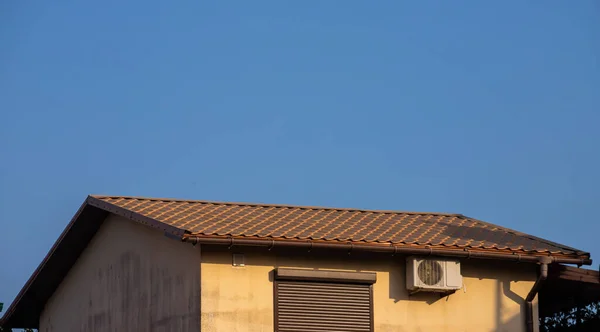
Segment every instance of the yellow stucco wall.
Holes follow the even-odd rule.
[[[200,250],[188,244],[165,237],[161,232],[116,216],[109,216],[61,284],[47,303],[40,318],[40,332],[100,331],[199,331],[200,305]]]
[[[434,332],[438,331],[455,332],[515,332],[524,331],[524,298],[531,288],[536,277],[536,267],[531,265],[473,260],[462,262],[462,273],[465,287],[454,294],[443,298],[436,294],[417,294],[410,296],[405,287],[404,258],[359,259],[345,256],[326,258],[322,255],[305,256],[276,255],[263,251],[245,251],[246,267],[232,267],[232,252],[220,249],[203,248],[201,274],[201,323],[203,332],[227,331],[232,332],[243,332],[274,331],[272,270],[277,267],[301,268],[354,271],[369,271],[377,273],[377,281],[374,285],[374,314],[375,332]]]

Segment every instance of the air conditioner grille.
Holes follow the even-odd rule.
[[[438,285],[442,281],[443,275],[443,268],[440,262],[432,260],[424,260],[419,264],[417,273],[420,280],[424,285],[433,286]]]

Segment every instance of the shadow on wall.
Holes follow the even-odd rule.
[[[513,292],[510,288],[510,284],[511,280],[505,279],[503,280],[497,280],[496,285],[496,311],[495,315],[496,321],[496,328],[495,332],[501,332],[524,331],[525,321],[525,302],[524,298]],[[512,317],[508,318],[505,317],[503,299],[505,298],[509,299],[519,305],[519,310],[518,314],[512,314]]]
[[[525,294],[521,296],[511,289],[511,284],[517,282],[529,279],[517,274],[518,278],[505,277],[496,280],[496,311],[495,315],[496,319],[496,328],[495,332],[525,331],[526,316],[525,303]],[[506,312],[508,304],[516,304],[520,307],[518,313],[512,312]],[[504,263],[508,265],[505,269],[509,269],[511,263]],[[530,288],[529,284],[525,289],[527,293]],[[536,269],[534,265],[531,269]],[[532,278],[528,281],[534,281]]]
[[[530,265],[508,262],[480,261],[484,268],[477,271],[473,271],[470,266],[465,264],[462,275],[466,277],[482,279],[494,279],[495,289],[495,310],[494,314],[496,327],[494,332],[504,332],[525,331],[525,297],[531,286],[529,283],[535,281],[537,267],[534,265]],[[521,287],[519,294],[512,288]],[[515,312],[515,304],[518,305],[518,312]],[[510,271],[507,273],[499,273],[496,271]]]

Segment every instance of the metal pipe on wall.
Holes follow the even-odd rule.
[[[528,294],[525,300],[526,327],[526,332],[534,332],[533,302],[532,303],[542,286],[548,275],[548,265],[551,261],[543,258],[545,258],[544,256],[540,261],[540,271],[539,275],[534,284],[532,288]]]

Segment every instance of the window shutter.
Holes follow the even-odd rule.
[[[373,331],[372,306],[372,284],[333,282],[289,281],[284,280],[275,282],[275,316],[276,332],[320,332],[324,331],[349,332],[368,332]]]

